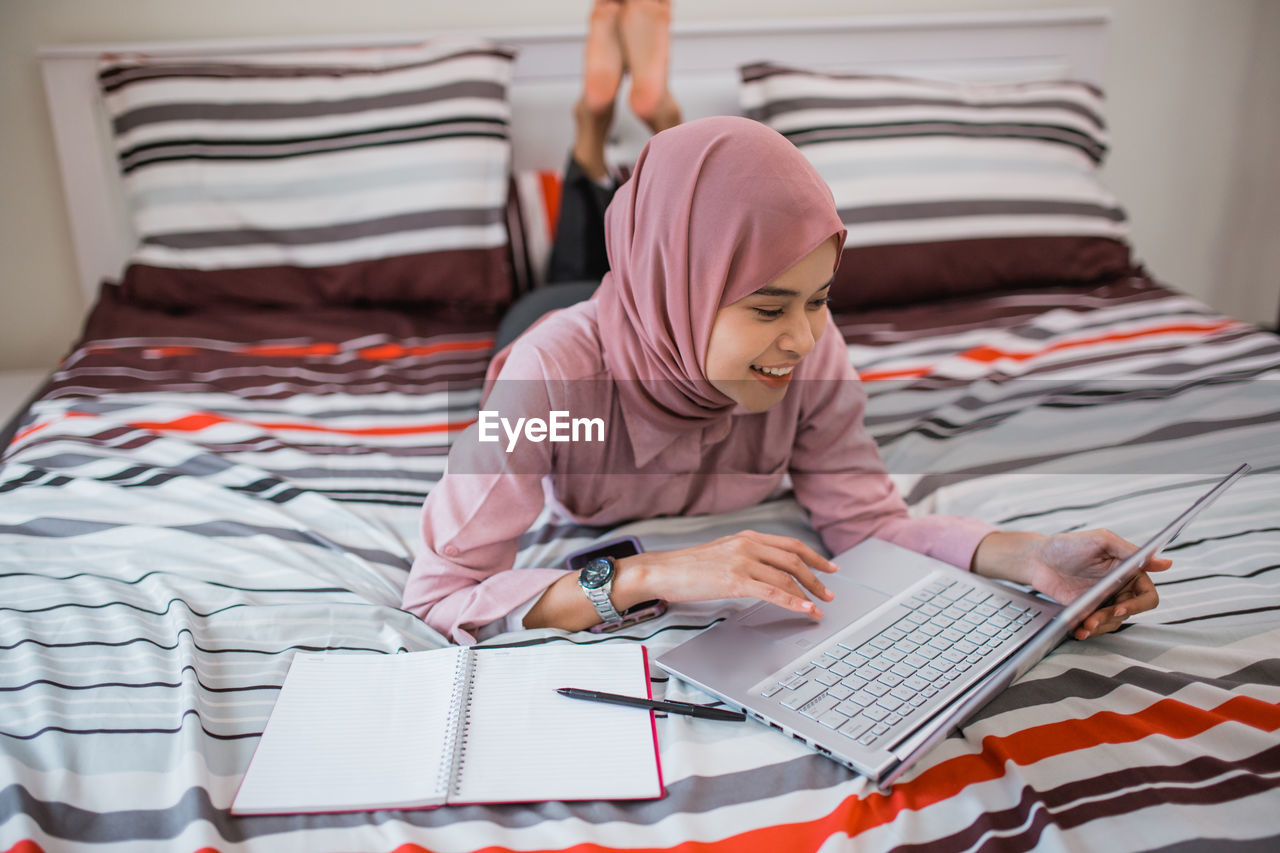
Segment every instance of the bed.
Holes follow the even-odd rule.
[[[82,337],[14,427],[0,471],[0,850],[44,850],[671,850],[1273,849],[1280,840],[1280,565],[1280,339],[1214,311],[1151,276],[1125,252],[1114,199],[1069,199],[1079,226],[1068,242],[1045,240],[1043,223],[1017,235],[1030,255],[1010,264],[994,236],[950,233],[934,244],[863,212],[842,269],[882,269],[885,280],[834,310],[869,397],[867,424],[912,511],[969,514],[1007,528],[1050,532],[1104,526],[1140,540],[1242,460],[1256,467],[1167,551],[1175,566],[1158,578],[1162,604],[1113,635],[1063,645],[886,791],[766,728],[661,716],[656,722],[667,796],[641,803],[560,803],[235,819],[227,811],[295,651],[385,653],[438,647],[446,640],[399,607],[423,499],[443,472],[451,438],[474,419],[501,309],[518,288],[499,275],[512,262],[511,218],[489,213],[459,229],[468,255],[429,242],[415,247],[417,263],[456,279],[479,267],[498,274],[443,302],[403,282],[403,264],[342,258],[325,291],[267,305],[248,298],[264,288],[291,294],[294,278],[252,280],[224,271],[180,286],[156,272],[120,279],[126,263],[155,271],[192,246],[156,237],[186,212],[147,220],[135,189],[127,202],[98,88],[101,53],[195,63],[305,51],[361,51],[362,61],[413,38],[63,47],[42,52],[84,285],[93,298]],[[746,110],[801,140],[805,98],[785,86],[865,84],[834,72],[874,71],[877,86],[906,74],[953,81],[1083,80],[1083,88],[1030,99],[1074,102],[1099,85],[1105,15],[1070,12],[678,28],[673,72],[690,116]],[[567,108],[577,74],[575,32],[484,33],[463,51],[510,67],[510,153],[498,152],[497,176],[558,167],[566,139],[534,116]],[[798,504],[785,497],[727,516],[652,519],[599,531],[545,513],[521,539],[517,568],[550,565],[593,540],[633,533],[651,549],[689,544],[750,526],[818,542]],[[719,602],[673,607],[661,618],[608,636],[541,630],[486,635],[483,644],[643,643],[657,655],[743,605]],[[950,275],[962,235],[1000,261]],[[654,671],[654,694],[696,702],[708,697]],[[512,197],[477,165],[491,207]],[[638,139],[627,127],[617,141],[622,158]],[[153,253],[139,260],[139,220]]]

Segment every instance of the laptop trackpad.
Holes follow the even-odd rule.
[[[739,617],[739,624],[752,627],[755,634],[763,639],[784,639],[791,645],[809,646],[846,627],[888,600],[890,596],[837,575],[824,579],[836,594],[834,601],[820,603],[825,615],[818,622],[807,616],[770,604],[752,607]]]

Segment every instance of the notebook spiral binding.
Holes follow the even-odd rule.
[[[464,648],[459,656],[454,678],[450,715],[446,724],[446,730],[451,732],[451,759],[441,767],[442,777],[438,789],[447,790],[450,797],[457,797],[460,792],[462,766],[465,760],[467,731],[470,715],[470,698],[475,676],[475,656],[472,649]]]

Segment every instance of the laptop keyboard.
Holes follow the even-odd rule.
[[[917,715],[930,716],[933,708],[947,698],[949,686],[1015,637],[1036,616],[1036,610],[964,581],[946,578],[929,582],[903,603],[910,611],[871,639],[847,637],[815,650],[812,659],[777,675],[779,679],[765,688],[761,695],[814,720],[863,746],[871,746],[903,727],[913,727]]]

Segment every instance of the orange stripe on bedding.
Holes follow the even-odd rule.
[[[198,351],[197,347],[187,346],[161,346],[144,348],[142,352],[144,358],[163,358],[195,355]]]
[[[8,853],[44,853],[43,848],[33,840],[28,839],[24,839],[18,841],[5,852]]]
[[[483,351],[492,349],[495,341],[492,337],[474,340],[408,347],[393,343],[361,349],[358,354],[362,358],[369,360],[388,360],[407,357],[418,357],[448,352]]]
[[[63,420],[71,418],[98,417],[94,413],[69,410],[57,418],[41,423],[36,424],[16,434],[12,440],[10,445],[15,445],[28,437],[53,425]]]
[[[410,346],[395,342],[361,348],[354,353],[365,360],[389,360],[408,357],[419,357],[451,352],[465,352],[484,351],[492,349],[494,340],[491,336],[473,340],[444,342],[433,344]],[[344,351],[338,343],[315,343],[296,346],[246,346],[235,351],[240,355],[271,357],[328,357],[340,354]]]
[[[1107,343],[1121,342],[1177,334],[1200,333],[1206,336],[1241,325],[1233,319],[1207,323],[1195,323],[1173,324],[1128,332],[1117,332],[1057,342],[1035,350],[1025,351],[1004,350],[987,346],[976,347],[956,354],[956,357],[980,363],[990,364],[1000,360],[1025,361],[1055,352]],[[936,369],[936,365],[877,371],[873,370],[858,374],[863,382],[918,378],[933,373]]]
[[[334,343],[314,343],[302,345],[251,345],[238,348],[235,352],[240,355],[249,355],[267,357],[301,357],[332,356],[337,354],[341,351],[339,346]]]
[[[874,793],[865,797],[849,796],[833,811],[812,821],[764,827],[711,842],[684,842],[667,848],[621,848],[585,843],[562,849],[559,853],[610,853],[624,849],[636,853],[693,853],[698,850],[722,853],[772,853],[779,850],[815,850],[837,834],[852,837],[893,821],[901,812],[919,810],[957,795],[968,786],[1003,777],[1005,763],[1026,765],[1057,755],[1103,745],[1134,742],[1155,734],[1180,740],[1192,737],[1223,723],[1238,722],[1266,731],[1280,730],[1280,703],[1269,703],[1240,695],[1208,710],[1165,698],[1132,715],[1106,711],[1087,717],[1032,727],[1006,736],[989,736],[983,739],[981,753],[956,756],[926,770],[912,780],[896,785],[888,794]],[[429,853],[418,845],[408,844],[395,848],[394,853]],[[515,853],[510,847],[486,847],[474,853]],[[551,853],[544,850],[523,853]]]
[[[919,368],[908,368],[896,370],[870,371],[858,374],[860,380],[866,382],[916,378],[928,375],[935,370],[931,367],[921,367]]]
[[[539,195],[543,202],[544,212],[546,216],[548,245],[553,242],[557,228],[562,189],[562,179],[558,173],[550,171],[539,171],[538,175],[540,190]]]
[[[475,423],[474,419],[461,422],[450,422],[433,424],[386,427],[348,428],[329,427],[305,422],[261,422],[230,418],[210,413],[202,413],[184,416],[170,421],[136,422],[129,424],[135,428],[153,432],[198,432],[214,426],[230,423],[243,424],[270,431],[296,431],[319,432],[358,436],[389,436],[440,433],[463,430]]]
[[[957,757],[930,768],[900,789],[912,802],[912,807],[948,798],[967,785],[1000,777],[1006,762],[1026,766],[1054,756],[1102,745],[1134,742],[1152,735],[1183,739],[1198,735],[1222,723],[1240,722],[1265,731],[1280,729],[1280,704],[1267,703],[1250,697],[1235,697],[1214,708],[1206,710],[1172,699],[1163,699],[1132,715],[1105,711],[1086,718],[1069,720],[1028,728],[1004,737],[990,736],[982,740],[982,752]],[[896,787],[893,796],[900,794]]]
[[[1047,353],[1104,343],[1120,342],[1173,334],[1197,333],[1210,334],[1238,325],[1234,320],[1224,320],[1211,323],[1197,323],[1175,324],[1127,332],[1115,332],[1084,338],[1063,341],[1029,352],[1016,352],[1000,350],[992,347],[978,347],[965,352],[960,355],[970,360],[988,363],[1002,359],[1024,361]]]
[[[495,341],[492,335],[473,339],[414,346],[392,343],[366,347],[354,351],[359,357],[371,360],[383,360],[407,357],[418,357],[450,352],[473,352],[491,350]],[[330,342],[317,342],[308,344],[290,345],[244,345],[233,347],[230,351],[234,355],[273,358],[331,357],[344,353],[342,344]],[[192,356],[204,351],[225,351],[220,348],[188,345],[142,347],[143,357],[154,358]],[[127,346],[93,345],[88,348],[90,354],[132,348]]]

